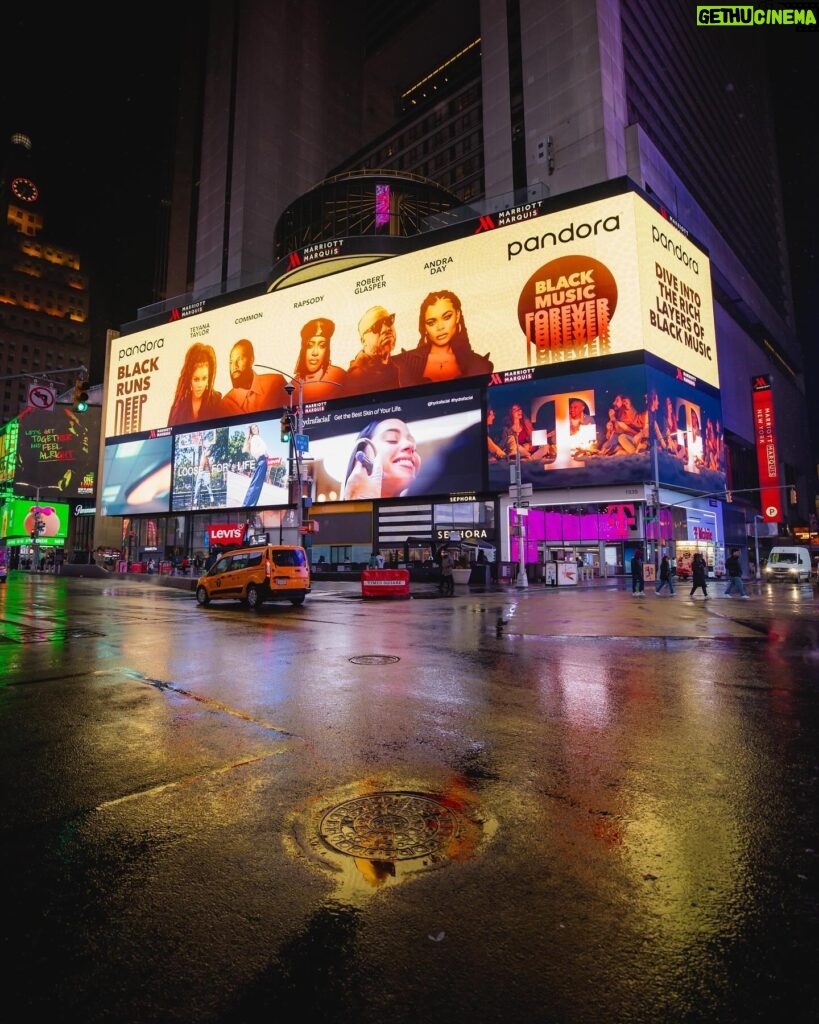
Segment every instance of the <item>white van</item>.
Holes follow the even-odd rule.
[[[809,552],[806,548],[795,546],[778,546],[772,548],[763,571],[763,576],[766,581],[809,582],[811,578],[811,564]]]

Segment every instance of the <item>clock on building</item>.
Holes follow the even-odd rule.
[[[19,199],[26,202],[34,202],[38,199],[39,193],[39,187],[31,180],[24,177],[15,177],[11,183],[11,189],[14,196]]]

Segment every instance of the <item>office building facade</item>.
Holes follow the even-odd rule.
[[[591,188],[627,178],[710,257],[723,437],[727,454],[727,485],[736,501],[725,516],[748,522],[759,508],[759,411],[752,383],[765,380],[776,427],[776,481],[782,504],[780,522],[807,520],[812,482],[800,348],[795,334],[773,129],[764,83],[762,38],[745,39],[740,60],[723,34],[700,30],[688,4],[646,5],[635,0],[566,2],[372,3],[273,2],[212,3],[204,41],[203,89],[185,104],[169,230],[167,308],[236,292],[267,280],[295,242],[285,215],[326,182],[391,171],[431,181],[453,196],[476,218],[544,201],[554,211]],[[535,498],[549,508],[548,487]],[[314,243],[335,241],[331,229]]]

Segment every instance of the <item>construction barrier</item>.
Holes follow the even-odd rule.
[[[361,578],[362,596],[366,598],[379,598],[408,597],[410,593],[410,575],[407,569],[366,569],[361,571]]]

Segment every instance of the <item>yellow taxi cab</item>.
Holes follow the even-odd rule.
[[[205,574],[198,579],[196,587],[196,599],[199,605],[206,606],[213,600],[236,599],[252,608],[258,608],[264,601],[288,601],[295,605],[302,605],[311,588],[309,561],[305,548],[298,546],[261,544],[235,549],[219,557]]]

